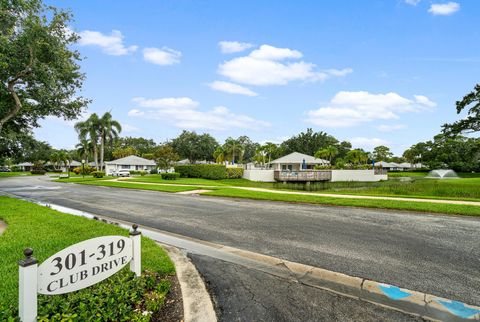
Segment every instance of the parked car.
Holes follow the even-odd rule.
[[[5,167],[1,167],[3,168],[0,168],[0,172],[11,172],[11,169]]]
[[[121,177],[129,177],[130,175],[130,170],[125,169],[121,169],[117,171],[113,174],[116,176]]]

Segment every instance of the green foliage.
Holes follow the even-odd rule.
[[[71,119],[76,118],[88,102],[77,94],[81,88],[84,77],[78,64],[81,58],[80,53],[71,49],[73,44],[78,40],[78,36],[69,29],[71,22],[71,14],[63,10],[45,5],[39,0],[28,0],[24,1],[2,0],[0,4],[0,21],[1,25],[0,40],[0,108],[0,132],[9,123],[14,126],[9,129],[18,133],[38,126],[38,120],[49,115]]]
[[[24,201],[0,196],[0,218],[8,223],[8,227],[0,239],[0,253],[2,257],[0,264],[0,275],[2,279],[0,286],[0,321],[9,321],[9,317],[17,317],[18,289],[18,266],[17,261],[22,255],[22,250],[26,247],[33,247],[34,255],[40,263],[55,253],[71,245],[90,238],[108,235],[128,236],[127,230],[100,222],[66,214]],[[76,321],[135,321],[137,304],[142,310],[147,304],[147,300],[141,297],[149,297],[151,292],[157,292],[159,297],[167,291],[166,287],[168,283],[165,279],[165,275],[174,274],[174,266],[164,251],[151,240],[146,238],[142,238],[142,267],[146,270],[157,273],[147,273],[140,279],[134,279],[127,269],[100,283],[80,291],[65,295],[53,296],[39,296],[39,307],[38,311],[40,316],[50,315],[50,320],[60,321],[62,315],[72,317],[77,314]],[[88,309],[92,314],[87,319]],[[97,314],[106,312],[110,316]],[[116,318],[109,314],[117,314]]]
[[[374,148],[373,153],[373,159],[376,161],[388,161],[392,156],[393,158],[393,153],[391,153],[390,149],[386,146],[381,145]]]
[[[456,106],[457,114],[460,114],[464,109],[469,108],[467,117],[464,118],[451,124],[447,124],[443,125],[443,130],[444,134],[451,135],[456,135],[461,133],[476,132],[480,132],[480,84],[477,84],[472,92],[464,96],[462,100],[456,102]]]
[[[105,176],[105,172],[101,171],[95,171],[91,172],[91,175],[95,178],[103,178]]]
[[[46,170],[40,169],[34,169],[36,170],[31,170],[31,174],[36,175],[42,175],[46,174]]]
[[[84,165],[82,168],[82,166],[74,168],[72,171],[76,174],[79,175],[77,174],[89,175],[96,169],[88,165]]]
[[[178,155],[170,144],[165,144],[163,145],[158,147],[154,152],[154,158],[159,168],[162,169],[167,170],[171,168],[175,161],[178,161],[180,157]]]
[[[131,148],[136,151],[135,155],[139,155],[145,158],[148,158],[144,155],[154,153],[155,149],[156,149],[157,145],[154,140],[141,137],[121,137],[116,140],[114,145],[116,149],[122,149]]]
[[[147,171],[141,170],[131,170],[128,172],[132,175],[139,175],[143,176],[147,174]]]
[[[324,132],[315,132],[310,128],[305,132],[303,132],[296,136],[292,137],[281,144],[281,148],[284,155],[295,152],[303,153],[309,155],[314,155],[317,151],[329,146],[333,146],[338,144],[338,140],[332,136]]]
[[[114,159],[117,159],[125,157],[132,155],[137,155],[137,151],[135,148],[128,146],[130,147],[121,148],[117,148],[113,150],[112,155]]]
[[[180,173],[174,172],[170,173],[161,173],[161,178],[164,180],[178,180],[176,179],[180,178]]]
[[[181,177],[211,179],[216,180],[223,179],[227,177],[226,168],[224,165],[212,164],[194,164],[190,165],[175,165],[175,172],[180,173]]]
[[[150,172],[150,174],[158,174],[158,170],[156,169],[151,169]]]
[[[226,168],[226,171],[227,179],[236,179],[241,178],[243,177],[244,169],[242,168]]]
[[[218,146],[218,142],[210,135],[205,133],[206,134],[199,135],[195,132],[190,132],[184,130],[179,136],[171,141],[171,145],[175,151],[180,157],[184,158],[188,158],[192,163],[196,161],[202,160],[213,161],[213,154],[215,150]]]

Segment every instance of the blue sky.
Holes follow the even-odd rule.
[[[439,0],[299,1],[119,1],[103,0],[65,1],[47,1],[52,5],[71,9],[75,18],[71,28],[81,35],[80,43],[75,46],[86,59],[80,64],[87,77],[82,95],[93,100],[86,113],[112,111],[113,116],[124,125],[123,135],[147,137],[160,141],[175,137],[184,129],[210,133],[221,141],[229,136],[247,135],[259,142],[270,141],[279,142],[308,128],[329,133],[341,140],[350,140],[354,146],[371,150],[375,145],[385,144],[398,154],[416,142],[430,139],[439,132],[442,124],[458,119],[453,103],[474,88],[480,74],[480,30],[478,21],[480,2],[476,0],[443,1]],[[71,122],[49,118],[35,132],[38,139],[49,141],[55,148],[72,148],[78,140]]]

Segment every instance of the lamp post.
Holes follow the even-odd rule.
[[[82,164],[82,176],[84,179],[84,169],[85,161],[83,158],[81,162]]]

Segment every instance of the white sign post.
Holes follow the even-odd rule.
[[[29,322],[36,321],[37,313],[37,293],[48,295],[64,294],[85,288],[100,282],[116,273],[130,262],[130,269],[137,277],[141,275],[141,233],[137,230],[138,226],[133,224],[133,229],[130,233],[130,238],[119,236],[104,236],[90,239],[70,246],[51,256],[39,266],[36,259],[32,257],[34,250],[27,248],[24,252],[26,259],[19,261],[19,317],[22,322]]]

